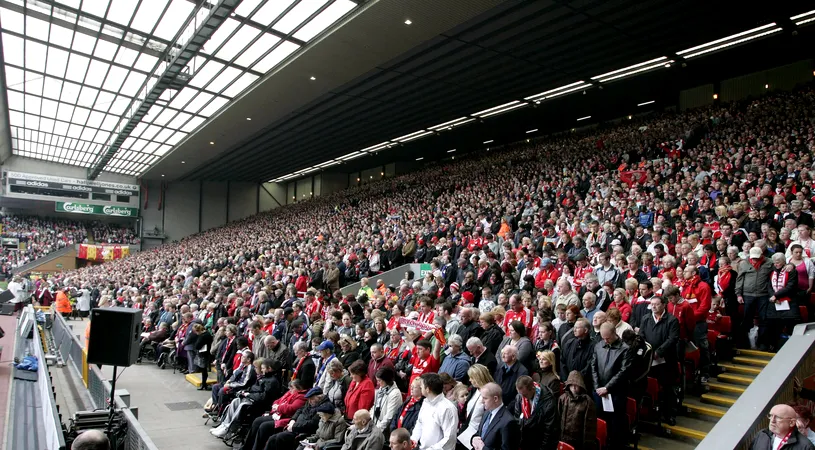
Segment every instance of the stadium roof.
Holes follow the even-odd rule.
[[[622,79],[695,62],[712,53],[759,38],[786,35],[815,18],[800,2],[782,2],[749,9],[740,2],[601,0],[396,0],[197,0],[60,0],[0,0],[0,12],[14,153],[88,167],[94,177],[101,169],[153,179],[265,181],[291,179],[363,156],[416,141],[464,125],[596,87]]]
[[[186,0],[5,0],[0,3],[0,15],[11,138],[13,154],[79,166],[137,176],[234,99],[289,57],[303,48],[359,4],[350,0],[210,0],[193,2]],[[176,64],[171,81],[162,86],[162,76]],[[197,42],[203,43],[190,52],[187,46]]]

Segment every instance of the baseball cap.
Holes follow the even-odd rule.
[[[315,350],[320,351],[328,349],[333,351],[334,349],[334,343],[328,340],[324,340]]]
[[[757,259],[761,258],[762,254],[763,254],[760,248],[756,247],[754,247],[750,249],[749,254],[749,258],[752,259]]]

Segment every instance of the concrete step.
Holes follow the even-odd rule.
[[[195,373],[190,373],[185,376],[185,380],[197,388],[201,388],[201,374],[197,372]],[[209,373],[206,384],[208,388],[217,383],[217,373]]]
[[[728,408],[734,404],[736,400],[736,398],[724,395],[720,395],[708,393],[700,395],[702,402],[723,406]]]
[[[739,364],[743,365],[758,366],[765,367],[770,361],[766,359],[762,358],[749,357],[745,356],[733,356],[733,362]]]
[[[775,355],[775,353],[749,349],[735,349],[737,355],[759,357],[768,359],[772,359]]]
[[[686,397],[682,404],[682,406],[688,414],[690,414],[694,417],[701,419],[715,422],[725,415],[727,409],[719,406],[703,403],[698,399]]]
[[[643,434],[639,439],[637,448],[640,450],[692,450],[696,448],[696,445],[688,443],[678,439],[674,439],[669,437],[665,437],[648,434]]]
[[[753,367],[735,364],[725,363],[719,363],[718,367],[722,369],[723,371],[731,373],[753,375],[758,375],[762,369],[757,367]]]
[[[745,385],[750,385],[755,378],[755,376],[743,374],[722,373],[717,376],[717,380],[726,382],[731,383]]]
[[[698,443],[706,437],[707,433],[702,431],[684,427],[677,425],[673,426],[663,423],[662,428],[672,437],[678,437],[683,438],[690,439]]]
[[[710,381],[706,384],[710,392],[714,392],[725,393],[735,395],[741,395],[745,391],[744,387],[732,384],[715,381]]]

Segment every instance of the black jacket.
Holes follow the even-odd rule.
[[[461,324],[465,327],[467,338],[465,339],[463,335],[462,338],[466,344],[466,339],[473,337],[482,338],[484,331],[481,327],[478,321],[474,320],[468,324]]]
[[[401,427],[406,429],[411,432],[416,424],[418,417],[424,398],[421,398],[413,405],[408,409],[402,422]],[[390,426],[390,430],[392,431],[398,428],[398,421],[403,411],[410,401],[410,397],[402,403],[402,404],[396,412],[391,421]]]
[[[780,450],[813,450],[815,447],[805,436],[796,429],[795,428],[784,446]],[[767,429],[765,429],[760,431],[753,441],[751,448],[751,450],[778,450],[773,445],[774,435]]]
[[[623,342],[619,337],[615,342],[611,344],[601,341],[595,344],[594,354],[591,363],[592,377],[595,389],[605,387],[611,395],[626,395],[632,359],[630,354],[628,345]]]
[[[480,339],[482,340],[483,344],[488,350],[490,352],[494,354],[496,353],[504,337],[504,333],[495,323],[492,326],[485,330],[483,334]]]
[[[213,337],[211,333],[207,331],[200,334],[195,342],[195,349],[198,355],[204,358],[204,360],[207,364],[208,369],[211,353],[211,346],[213,342]]]
[[[248,388],[246,397],[252,401],[252,406],[254,410],[266,410],[270,408],[273,401],[281,396],[281,384],[276,375],[268,374],[257,379],[254,385]]]
[[[525,375],[529,375],[528,370],[517,360],[508,371],[505,363],[500,364],[494,373],[494,381],[502,387],[502,399],[504,404],[510,408],[517,392],[515,384],[519,377]]]
[[[471,357],[472,364],[480,364],[487,367],[490,373],[494,373],[498,365],[495,355],[488,350],[485,350],[479,358]]]
[[[301,381],[303,389],[311,389],[315,383],[316,367],[315,363],[311,357],[307,355],[305,358],[306,359],[300,367],[295,378]],[[295,363],[293,367],[297,367]]]
[[[558,409],[558,397],[546,385],[540,385],[541,391],[538,401],[533,408],[532,416],[528,418],[522,418],[522,396],[518,393],[514,406],[514,413],[519,419],[521,439],[520,450],[553,450],[557,449],[560,436],[560,415]]]
[[[779,319],[796,320],[800,321],[801,318],[797,300],[798,296],[798,292],[797,285],[798,281],[797,272],[788,273],[785,285],[776,292],[773,288],[772,282],[768,283],[768,296],[775,297],[777,303],[769,303],[767,307],[766,316],[767,319]],[[784,298],[788,299],[789,310],[777,310],[775,306],[779,301]],[[778,273],[778,276],[783,277],[782,271],[785,269],[783,267],[779,270],[774,268],[770,275],[770,282],[774,274]]]
[[[665,311],[662,317],[658,323],[654,322],[653,313],[648,315],[644,316],[640,324],[639,335],[653,347],[654,358],[663,358],[670,363],[676,361],[677,357],[677,345],[679,338],[679,322],[676,317]]]
[[[587,335],[584,340],[578,339],[571,339],[563,348],[563,352],[561,356],[560,376],[562,380],[568,379],[568,374],[573,370],[580,371],[589,392],[593,390],[590,386],[592,382],[591,369],[591,361],[594,351],[594,347],[589,337]]]
[[[298,435],[311,435],[317,432],[319,424],[320,418],[317,412],[317,408],[324,403],[330,403],[329,399],[324,397],[322,401],[318,404],[313,406],[307,401],[304,406],[297,410],[291,419],[294,423],[292,430],[292,432]]]

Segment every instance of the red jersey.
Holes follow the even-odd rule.
[[[429,355],[426,359],[423,360],[418,357],[418,355],[414,355],[410,361],[413,367],[409,385],[414,381],[414,379],[426,373],[437,373],[439,368],[439,363],[433,355]]]
[[[582,268],[578,266],[574,269],[573,279],[574,289],[579,290],[583,283],[585,276],[593,272],[593,268],[587,264],[586,266]]]
[[[693,278],[684,282],[681,289],[681,295],[686,301],[693,308],[696,322],[702,321],[706,320],[711,304],[712,295],[710,287],[706,283],[701,281],[698,275]]]
[[[433,323],[435,316],[434,312],[430,311],[429,313],[422,313],[420,314],[418,319],[416,319],[420,322],[423,322],[429,324],[433,324]]]
[[[550,280],[555,284],[560,277],[561,272],[551,264],[548,270],[544,269],[539,270],[535,278],[535,287],[538,289],[543,289],[546,280]]]
[[[696,323],[695,317],[693,309],[687,301],[682,301],[684,302],[676,304],[668,302],[667,311],[678,319],[680,326],[680,339],[689,339],[693,337]]]
[[[532,328],[532,325],[534,317],[532,313],[529,309],[525,308],[520,312],[516,312],[511,309],[507,312],[503,324],[503,328],[506,330],[505,335],[509,337],[511,328],[508,326],[511,322],[516,320],[521,322],[524,326],[528,334]]]
[[[306,305],[305,313],[309,320],[314,313],[322,313],[322,302],[318,299],[315,298],[315,300]]]

